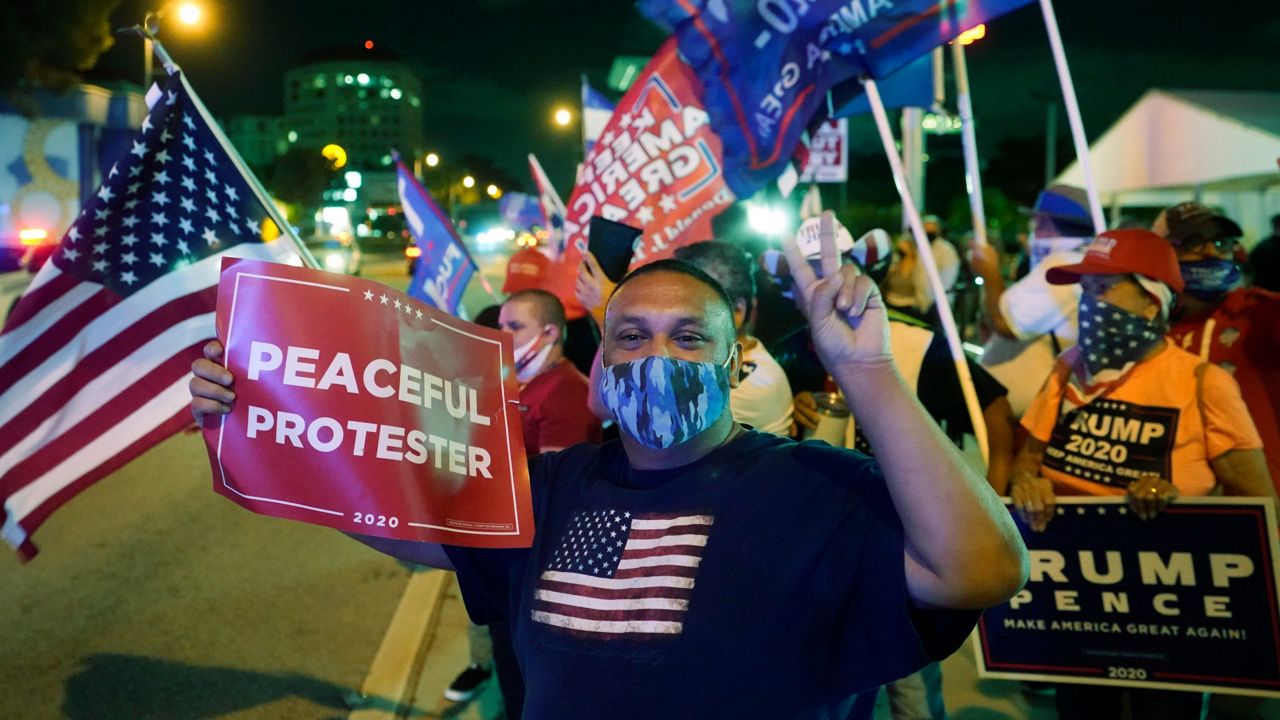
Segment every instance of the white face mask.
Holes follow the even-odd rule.
[[[537,350],[536,345],[543,334],[539,333],[528,342],[520,347],[515,349],[514,353],[516,373],[518,382],[522,384],[529,382],[541,372],[554,345],[549,343]]]
[[[1050,254],[1058,252],[1067,252],[1079,249],[1091,238],[1084,237],[1061,237],[1057,236],[1045,237],[1032,236],[1029,241],[1030,267],[1034,268]]]

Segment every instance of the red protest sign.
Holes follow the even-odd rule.
[[[591,217],[596,215],[644,230],[636,244],[632,268],[670,255],[683,244],[712,239],[710,220],[736,200],[724,182],[720,139],[711,131],[707,112],[702,108],[700,86],[694,73],[678,56],[674,39],[663,44],[619,103],[594,146],[586,156],[566,209],[564,252],[556,271],[554,291],[575,318],[583,313],[574,295],[576,272],[587,246],[587,232]]]
[[[235,377],[236,402],[220,424],[204,428],[216,491],[253,512],[378,536],[478,547],[528,547],[531,543],[533,524],[510,335],[458,320],[382,285],[357,278],[284,265],[228,258],[223,261],[216,317],[217,334],[225,346],[224,362]]]

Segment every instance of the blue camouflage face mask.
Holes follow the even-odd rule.
[[[650,448],[663,449],[688,441],[713,425],[725,411],[729,397],[728,367],[732,357],[723,364],[682,360],[663,356],[651,356],[602,368],[598,389],[601,400],[610,411],[622,432]]]
[[[1207,259],[1202,261],[1180,263],[1180,269],[1185,282],[1185,291],[1194,297],[1207,302],[1215,302],[1220,299],[1239,282],[1241,275],[1240,267],[1232,259]]]

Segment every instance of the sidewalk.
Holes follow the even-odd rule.
[[[454,577],[450,574],[434,631],[429,640],[425,659],[408,712],[401,717],[410,718],[451,718],[459,720],[500,720],[504,717],[501,698],[496,677],[486,682],[477,698],[468,703],[454,703],[443,698],[443,691],[468,664],[469,654],[466,632],[468,618]]]

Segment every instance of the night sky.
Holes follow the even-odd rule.
[[[308,51],[335,45],[357,46],[368,39],[399,54],[423,79],[427,146],[449,159],[470,153],[489,157],[528,186],[524,155],[537,153],[563,196],[568,194],[580,147],[576,130],[553,130],[549,117],[556,104],[577,105],[580,72],[602,90],[612,58],[621,54],[650,55],[664,36],[627,3],[614,0],[483,0],[443,1],[221,0],[212,6],[212,24],[196,37],[174,27],[162,28],[161,38],[216,116],[282,113],[283,71]],[[1280,90],[1280,11],[1273,0],[1165,3],[1135,0],[1088,2],[1059,0],[1058,16],[1090,137],[1096,137],[1149,87]],[[998,19],[968,55],[980,144],[985,155],[1007,136],[1044,136],[1045,102],[1059,93],[1037,3]],[[140,76],[141,42],[123,35],[101,59],[94,78]],[[879,153],[868,122],[855,122],[854,152]],[[149,3],[126,0],[114,16],[117,26],[134,24]],[[881,163],[865,163],[865,172],[888,176]],[[1058,122],[1065,142],[1066,117]],[[1042,166],[1041,156],[1027,159]]]

